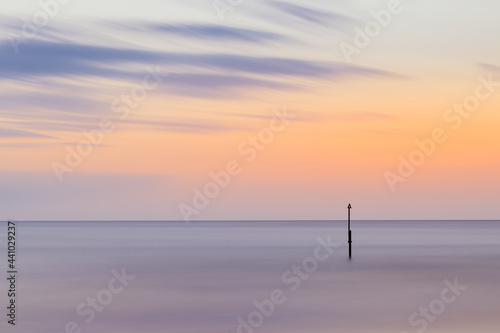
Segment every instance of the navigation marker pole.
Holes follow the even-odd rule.
[[[351,207],[352,209],[350,202],[347,208],[348,208],[348,234],[349,252],[349,259],[351,259],[352,253],[351,249],[352,241],[351,236],[350,219],[350,213]]]

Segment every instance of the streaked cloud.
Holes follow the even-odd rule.
[[[500,71],[500,66],[495,65],[487,63],[479,63],[478,66],[482,69],[486,71],[492,72],[495,73],[499,73]]]
[[[352,21],[352,18],[347,16],[329,11],[324,10],[314,9],[290,2],[278,1],[270,1],[269,6],[277,9],[293,17],[298,18],[304,21],[311,23],[322,25],[336,25],[341,24]]]
[[[202,98],[207,98],[211,99],[218,98],[230,98],[243,97],[245,88],[254,90],[259,89],[290,90],[298,90],[299,86],[283,82],[274,81],[235,75],[235,76],[228,75],[210,74],[176,73],[169,76],[168,80],[164,85],[163,89],[165,93]]]
[[[7,94],[0,94],[0,98],[2,101],[2,105],[0,109],[12,108],[16,108],[20,105],[24,106],[26,110],[43,110],[43,109],[52,111],[59,110],[71,113],[80,113],[93,114],[98,113],[103,106],[103,102],[91,98],[77,95],[61,94],[56,91],[52,92],[30,92],[23,92]]]
[[[159,63],[166,66],[184,66],[228,72],[229,71],[250,74],[259,74],[273,76],[279,75],[288,76],[315,77],[342,76],[350,74],[381,75],[389,75],[388,72],[337,62],[323,62],[289,58],[252,56],[233,54],[195,53],[182,53],[151,51],[126,48],[116,48],[78,44],[68,44],[40,41],[36,41],[27,45],[24,53],[19,56],[7,51],[10,46],[6,44],[0,45],[0,66],[2,78],[17,78],[39,76],[49,76],[74,75],[122,78],[130,78],[133,73],[131,69],[122,69],[121,65],[128,63],[136,63],[147,65],[154,63]]]
[[[290,39],[282,35],[270,32],[233,27],[220,25],[200,24],[156,24],[144,26],[148,31],[152,31],[165,33],[177,36],[183,38],[205,40],[210,39],[218,41],[238,42],[259,43],[263,43],[271,41],[285,41]]]
[[[255,56],[238,54],[216,53],[186,53],[139,49],[128,47],[110,47],[95,45],[59,43],[51,41],[37,40],[26,45],[23,53],[17,55],[7,50],[9,46],[5,43],[0,46],[0,78],[13,80],[33,82],[33,78],[68,78],[78,85],[80,77],[90,79],[100,77],[119,81],[138,82],[145,69],[138,68],[160,64],[163,71],[171,74],[165,81],[162,88],[162,93],[203,98],[242,98],[257,89],[264,89],[288,91],[307,89],[296,81],[289,81],[290,77],[325,80],[337,80],[352,76],[371,76],[383,78],[398,78],[397,74],[381,70],[337,62],[316,61],[294,58]],[[75,112],[98,113],[106,106],[93,94],[82,96],[71,94],[54,94],[58,89],[46,93],[34,92],[27,92],[12,93],[5,97],[6,105],[15,107],[15,104],[32,107]]]
[[[52,138],[52,136],[47,136],[49,135],[42,134],[35,132],[22,129],[0,127],[0,138]]]

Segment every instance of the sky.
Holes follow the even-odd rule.
[[[500,28],[498,1],[415,1],[187,0],[86,0],[27,0],[0,3],[0,200],[0,219],[27,220],[160,220],[345,219],[347,203],[352,203],[352,219],[498,219],[500,131],[500,46],[495,37]]]

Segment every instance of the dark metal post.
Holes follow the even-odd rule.
[[[350,202],[347,208],[348,208],[348,234],[349,252],[349,259],[351,259],[352,253],[351,245],[352,243],[351,235],[350,220],[350,213],[351,207],[352,209]]]

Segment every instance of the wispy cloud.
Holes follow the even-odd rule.
[[[287,77],[315,78],[333,80],[353,76],[398,77],[393,73],[344,63],[319,61],[277,57],[269,57],[216,53],[189,53],[167,52],[78,44],[67,44],[44,41],[34,41],[26,46],[25,52],[18,56],[10,52],[0,52],[0,79],[25,80],[40,77],[71,77],[75,80],[79,77],[102,77],[108,79],[134,81],[140,73],[133,69],[140,65],[160,64],[164,70],[172,73],[167,82],[171,93],[209,97],[226,96],[228,92],[221,94],[223,88],[232,92],[237,88],[251,88],[289,90],[301,88],[291,84]],[[73,97],[51,96],[34,93],[30,102],[56,109],[72,104],[78,109]],[[87,109],[98,106],[90,99],[78,105]],[[13,95],[8,98],[14,103],[20,96]],[[0,51],[5,51],[8,45],[0,45]],[[212,92],[207,94],[206,88]]]
[[[350,122],[352,121],[357,122],[374,121],[394,119],[396,118],[396,116],[388,114],[378,112],[362,111],[358,111],[356,112],[351,112],[333,113],[325,117],[330,121],[343,121]]]
[[[44,41],[32,41],[25,46],[24,52],[18,55],[11,52],[9,44],[5,43],[0,46],[0,60],[1,78],[21,79],[26,77],[45,76],[60,76],[78,75],[108,77],[123,77],[125,73],[129,73],[129,71],[119,69],[107,68],[103,65],[119,64],[125,62],[146,62],[161,59],[161,54],[157,53],[131,49],[123,49],[88,45],[78,44],[67,44]]]
[[[26,130],[22,129],[8,128],[4,127],[0,127],[0,138],[52,138],[54,137],[43,134]]]
[[[157,118],[154,120],[135,120],[125,121],[126,124],[134,126],[144,126],[150,129],[172,132],[185,133],[189,133],[208,134],[240,130],[244,128],[244,126],[236,125],[229,125],[209,119],[191,118],[174,119],[167,117]]]
[[[309,122],[362,122],[382,120],[395,119],[394,115],[376,112],[361,111],[351,112],[340,112],[322,113],[305,110],[296,110],[293,114],[300,114],[301,116],[294,118],[294,122],[300,121]],[[231,116],[258,119],[272,119],[272,116],[255,114],[241,113],[232,113]]]
[[[495,65],[487,63],[478,63],[478,66],[482,69],[486,71],[487,71],[495,73],[499,73],[500,71],[500,66]]]
[[[257,89],[288,90],[296,90],[300,89],[298,86],[284,82],[234,75],[205,74],[183,73],[175,73],[169,76],[168,82],[165,82],[163,90],[165,93],[178,95],[212,99],[227,98],[236,98],[246,96],[245,91],[249,89],[253,91]]]
[[[284,41],[290,39],[282,35],[270,32],[233,27],[219,25],[201,24],[151,24],[144,27],[149,31],[162,32],[184,38],[204,40],[226,41],[256,43],[263,43],[273,41]]]
[[[73,75],[124,78],[130,78],[133,72],[119,67],[124,63],[132,63],[149,64],[153,62],[160,63],[166,66],[185,66],[222,71],[240,72],[250,74],[277,75],[315,77],[326,77],[330,75],[342,75],[350,73],[380,74],[383,72],[356,66],[340,63],[319,62],[307,60],[273,57],[263,57],[232,54],[202,53],[184,53],[164,52],[96,46],[79,44],[66,44],[50,42],[39,41],[26,45],[26,52],[18,56],[6,51],[9,46],[5,44],[0,46],[0,65],[2,78],[15,78],[39,76],[50,76]]]
[[[80,113],[93,114],[98,113],[103,106],[103,103],[94,99],[89,96],[83,96],[64,94],[59,94],[58,91],[46,92],[40,92],[24,91],[24,92],[5,94],[0,94],[0,98],[2,102],[0,109],[11,108],[15,108],[20,105],[23,105],[26,109],[33,110],[48,110],[52,111],[59,110],[76,114]]]
[[[339,62],[314,60],[304,55],[300,58],[291,54],[266,56],[266,52],[253,54],[232,49],[220,51],[202,47],[203,52],[196,52],[182,48],[174,52],[165,48],[146,48],[122,40],[107,44],[95,37],[70,41],[64,32],[63,26],[52,26],[43,36],[23,45],[23,53],[14,54],[8,41],[0,42],[0,81],[9,82],[10,90],[0,96],[2,103],[1,110],[6,119],[22,122],[23,131],[4,128],[0,135],[7,138],[33,138],[48,137],[38,133],[48,131],[58,132],[79,131],[95,124],[105,114],[109,115],[111,102],[128,83],[134,84],[143,76],[144,67],[158,64],[166,72],[171,73],[157,91],[158,94],[207,99],[243,99],[261,90],[291,91],[310,90],[311,86],[303,83],[314,81],[318,84],[344,80],[351,77],[400,78],[396,73]],[[202,23],[190,23],[164,24],[144,22],[135,26],[127,25],[128,28],[143,32],[171,35],[179,40],[194,39],[201,43],[206,40],[248,43],[252,45],[286,41],[287,37],[277,32],[238,27],[231,27]],[[153,130],[192,133],[208,133],[235,130],[234,127],[208,120],[186,121],[167,118],[152,121],[142,118],[123,122],[124,126],[147,126]],[[347,18],[330,12],[304,8],[300,6],[282,2],[270,2],[274,9],[303,21],[315,24],[330,24],[336,20],[340,22]],[[73,28],[81,37],[86,35],[79,25]],[[21,82],[25,89],[14,88],[13,82]]]
[[[291,16],[302,20],[311,23],[322,25],[334,25],[343,24],[352,21],[352,18],[347,16],[329,11],[324,10],[314,9],[289,2],[275,1],[269,1],[269,6],[277,9]]]

